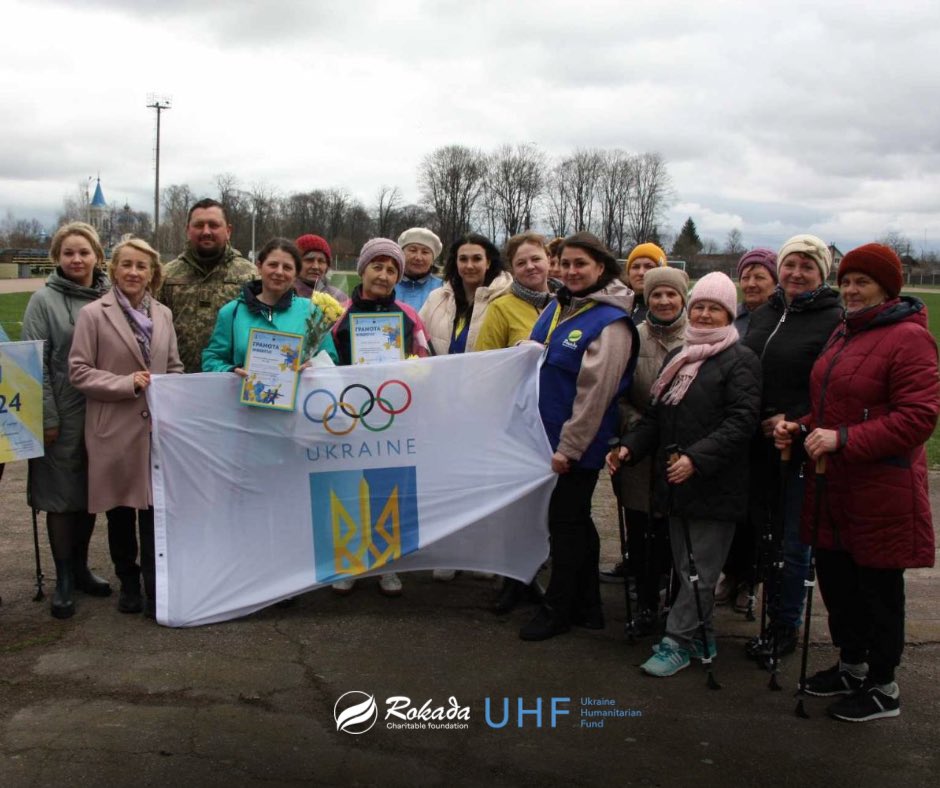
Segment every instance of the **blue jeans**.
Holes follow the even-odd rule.
[[[808,576],[810,557],[810,547],[801,541],[799,533],[805,484],[805,480],[801,473],[801,465],[790,470],[787,488],[783,540],[784,564],[779,597],[772,606],[770,616],[774,623],[793,628],[799,628],[802,623],[802,615],[806,592],[804,582]]]

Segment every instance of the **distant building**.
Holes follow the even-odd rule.
[[[838,268],[844,256],[844,254],[833,244],[829,244],[828,248],[832,258],[832,267],[831,271],[834,273],[838,271]]]
[[[145,236],[150,233],[149,217],[145,213],[133,211],[126,201],[122,208],[109,205],[104,196],[100,178],[98,176],[94,193],[88,207],[88,221],[96,230],[107,254],[121,239],[126,234]]]
[[[110,224],[109,209],[104,197],[101,185],[100,177],[98,177],[94,194],[88,209],[89,217],[89,223],[95,228],[103,242],[108,246],[108,239],[110,235]]]

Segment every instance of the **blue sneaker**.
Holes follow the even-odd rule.
[[[702,646],[700,640],[694,638],[690,651],[690,658],[701,662],[704,656]],[[714,638],[709,638],[709,649],[711,658],[714,659],[717,655],[717,646]],[[661,644],[655,644],[651,647],[654,653],[658,653]]]
[[[688,650],[679,646],[672,638],[664,637],[655,649],[654,654],[641,666],[641,670],[650,675],[660,677],[666,677],[671,676],[690,665],[690,654]]]

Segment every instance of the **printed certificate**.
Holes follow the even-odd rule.
[[[0,463],[42,456],[44,452],[43,436],[42,389],[43,368],[42,363],[42,341],[0,342]]]
[[[403,314],[399,312],[390,314],[376,313],[350,313],[351,356],[353,364],[370,364],[403,360],[405,357],[403,349]]]
[[[253,406],[285,411],[294,411],[296,404],[296,393],[302,356],[303,336],[296,334],[253,328],[249,335],[248,348],[244,367],[248,375],[242,385],[240,402]]]

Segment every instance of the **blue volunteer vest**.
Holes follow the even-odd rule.
[[[599,430],[576,465],[582,468],[602,468],[608,449],[608,440],[616,434],[618,418],[617,401],[629,389],[636,364],[639,345],[638,335],[632,321],[624,310],[605,304],[597,304],[583,312],[578,313],[557,325],[548,342],[547,353],[540,370],[539,410],[552,450],[557,450],[563,425],[571,416],[577,388],[577,380],[585,351],[606,326],[618,320],[626,320],[633,337],[630,360],[621,379],[616,395],[606,409]],[[542,313],[533,328],[530,338],[544,344],[555,314],[561,306],[554,300]]]

